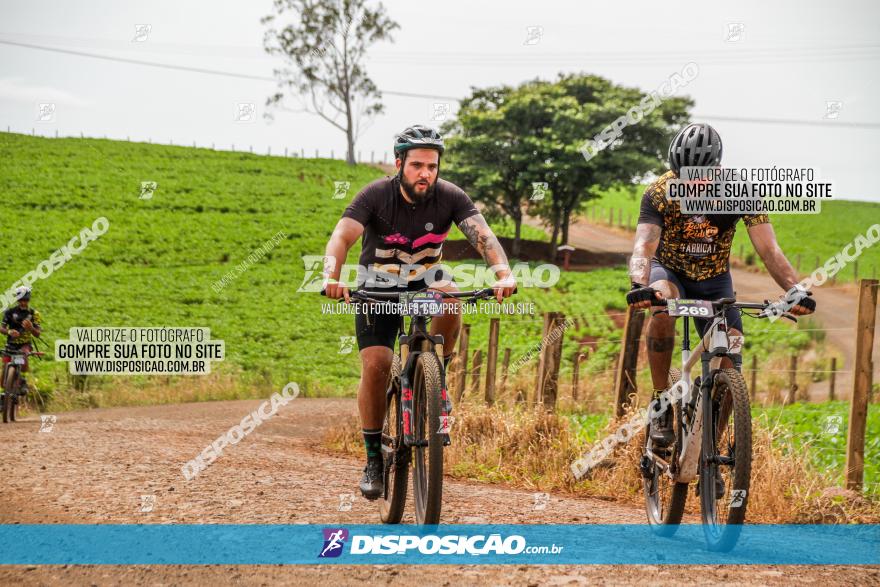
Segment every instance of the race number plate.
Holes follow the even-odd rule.
[[[712,316],[712,303],[708,301],[702,300],[676,299],[669,299],[668,304],[669,316],[686,316],[702,318],[707,318]]]
[[[25,363],[25,357],[23,356],[14,356],[12,359],[13,364],[20,365],[24,365]]]
[[[406,295],[406,300],[404,304],[404,313],[411,316],[434,316],[442,313],[442,295],[438,292],[414,292]]]

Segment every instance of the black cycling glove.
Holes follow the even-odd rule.
[[[813,298],[808,296],[812,296],[812,292],[807,292],[807,296],[800,299],[795,305],[803,307],[811,312],[815,312],[816,307],[816,303]]]
[[[628,305],[633,305],[640,302],[654,300],[656,299],[655,294],[658,292],[654,288],[635,283],[633,283],[630,291],[626,295],[626,300]]]

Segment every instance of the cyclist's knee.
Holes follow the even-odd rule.
[[[360,354],[362,365],[362,375],[386,374],[390,370],[393,359],[393,353],[391,349],[383,346],[373,346],[362,349]]]

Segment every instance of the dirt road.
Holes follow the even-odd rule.
[[[833,286],[828,283],[813,290],[817,304],[816,319],[825,330],[827,341],[843,355],[843,365],[838,364],[838,373],[836,383],[836,396],[844,400],[850,396],[852,387],[853,359],[855,355],[855,332],[858,304],[855,285]],[[572,246],[601,253],[631,253],[633,240],[632,234],[591,224],[581,219],[571,225],[569,231],[569,241]],[[738,298],[759,301],[765,299],[776,299],[782,291],[768,274],[734,268],[732,272]],[[815,401],[825,400],[828,396],[828,381],[811,385],[810,396]],[[874,382],[880,381],[880,360],[874,359]],[[880,335],[875,336],[873,356],[880,357]],[[880,306],[878,306],[877,324],[880,324]],[[755,323],[749,323],[746,328],[756,328]],[[762,322],[757,327],[764,327]],[[818,327],[814,324],[808,327]]]
[[[39,418],[33,415],[13,425],[0,425],[0,443],[6,456],[0,463],[2,478],[1,523],[260,523],[329,524],[378,523],[376,505],[355,497],[350,511],[340,511],[340,495],[354,494],[362,465],[359,461],[328,454],[316,446],[324,430],[356,410],[354,399],[298,399],[280,409],[279,413],[238,444],[227,448],[219,459],[192,481],[184,481],[180,466],[259,405],[259,401],[222,402],[134,408],[117,408],[59,414],[50,432],[41,432]],[[803,582],[840,585],[880,584],[880,569],[844,567],[710,567],[612,566],[440,566],[394,567],[389,565],[332,567],[224,566],[70,566],[0,567],[0,584],[5,585],[292,584],[306,581],[344,585],[398,584],[452,585],[683,584],[724,584],[777,585]],[[643,523],[642,510],[599,500],[553,496],[544,510],[536,510],[532,492],[449,480],[445,483],[443,523]],[[154,496],[152,511],[142,512],[143,496]]]

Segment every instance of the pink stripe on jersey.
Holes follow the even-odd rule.
[[[441,234],[428,233],[414,240],[411,247],[415,248],[427,243],[433,243],[437,244],[442,243],[445,239],[449,231]]]

